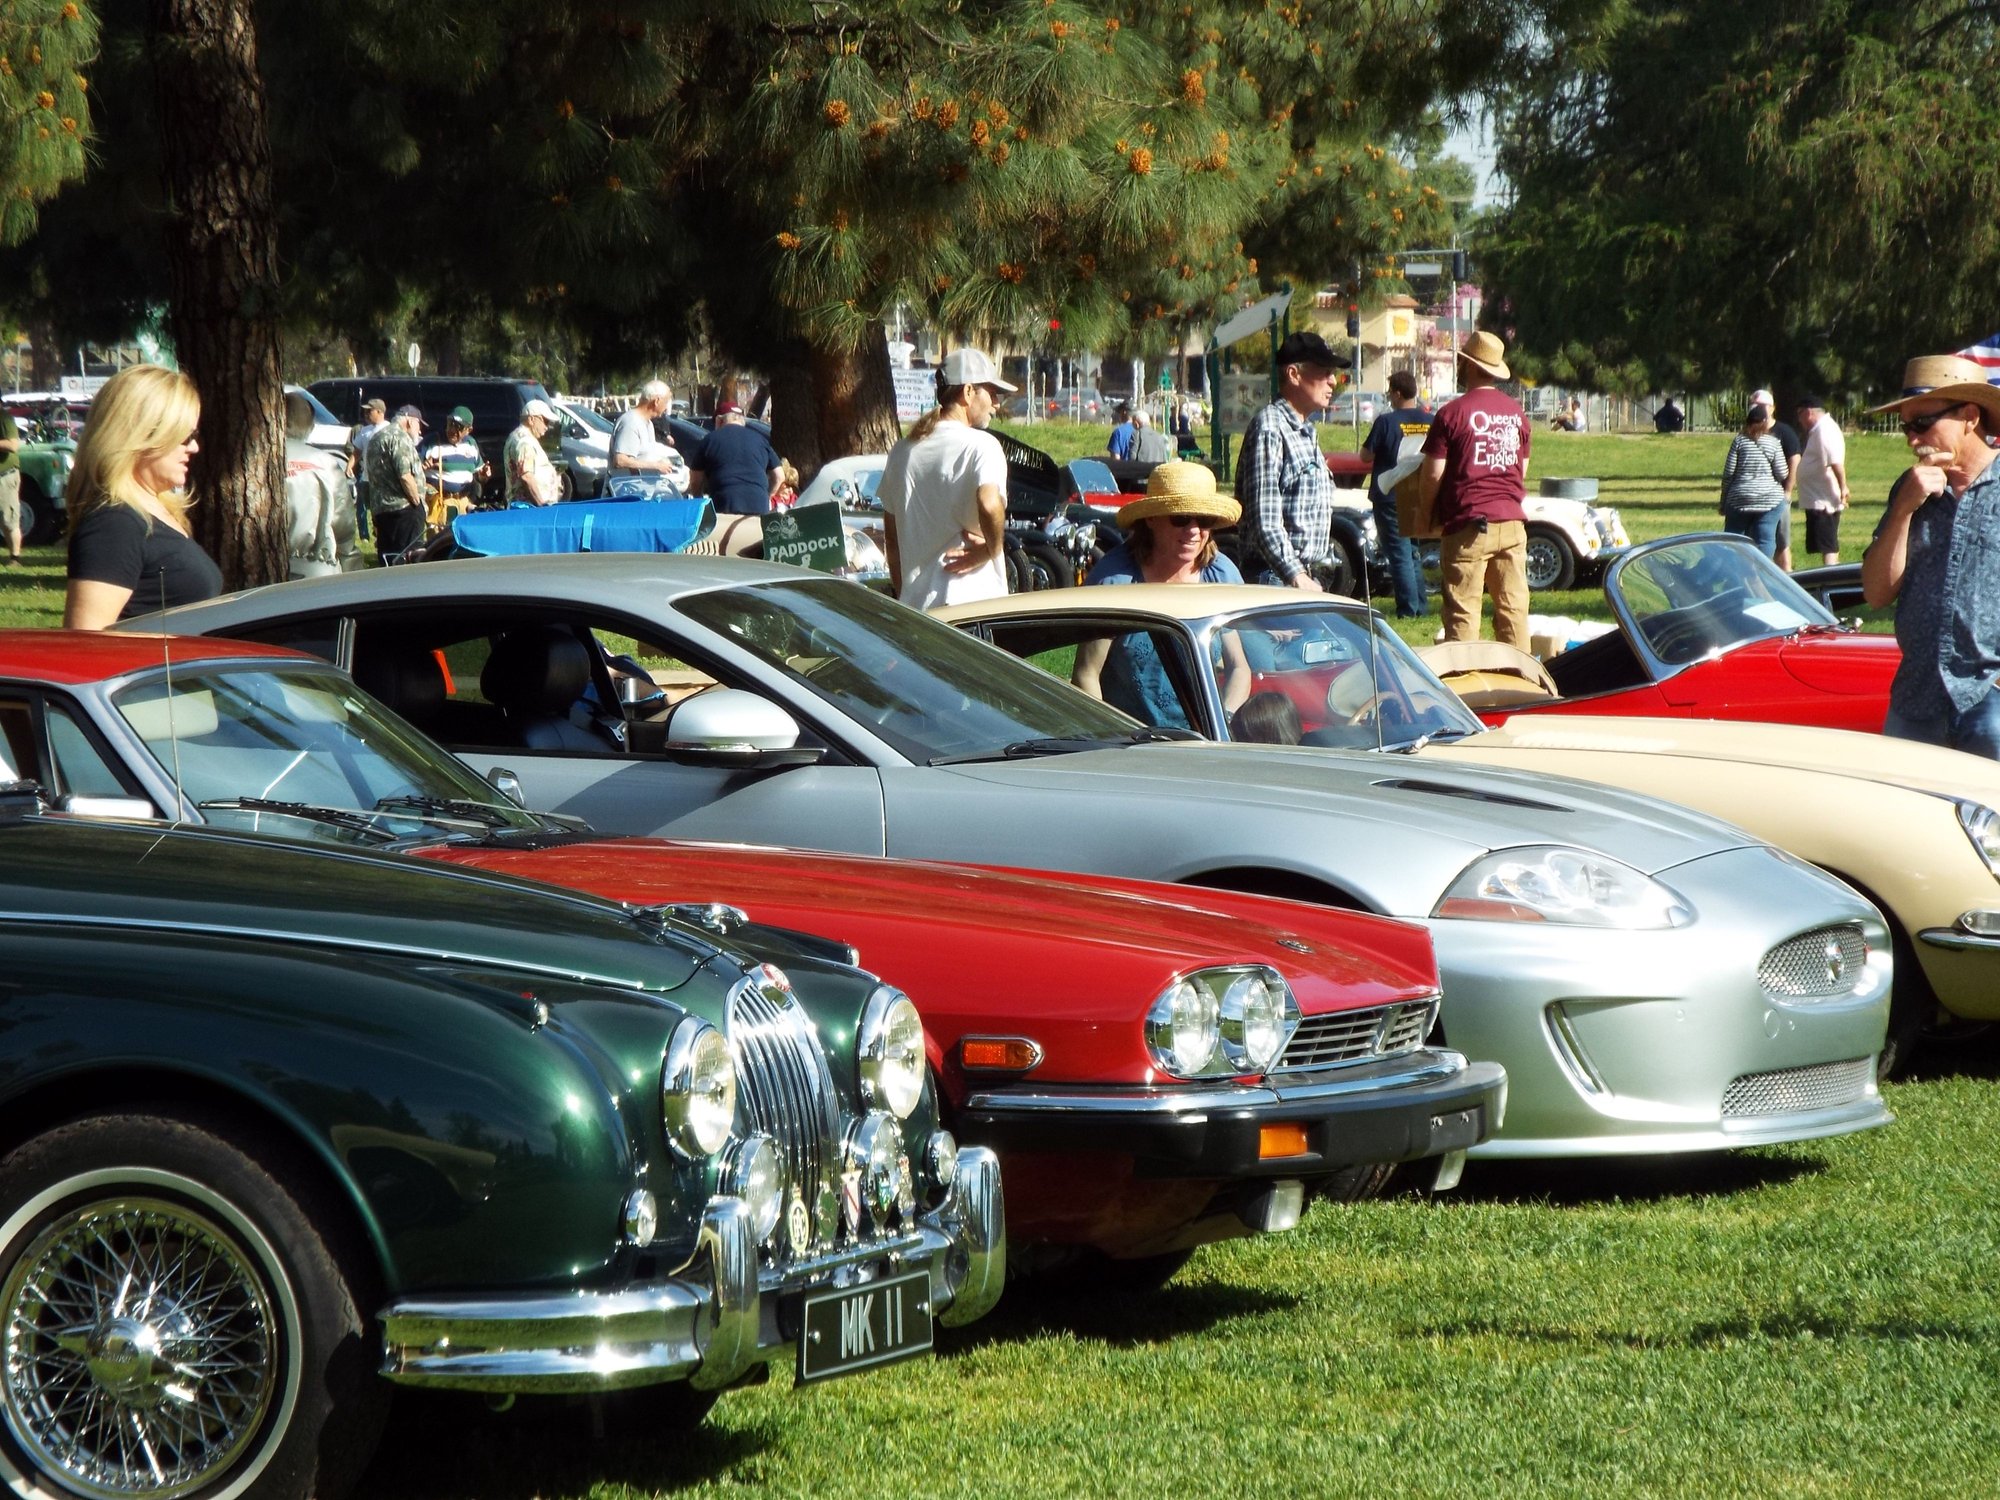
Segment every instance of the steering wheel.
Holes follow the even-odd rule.
[[[1336,722],[1352,724],[1358,722],[1377,707],[1382,695],[1377,691],[1375,680],[1362,664],[1356,663],[1332,679],[1326,690],[1325,699],[1328,716]]]

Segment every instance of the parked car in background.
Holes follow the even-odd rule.
[[[1198,1242],[1290,1227],[1313,1198],[1362,1196],[1399,1160],[1454,1158],[1498,1125],[1505,1090],[1498,1070],[1427,1046],[1438,988],[1427,936],[1411,926],[1252,896],[817,853],[588,836],[517,806],[317,658],[224,641],[174,640],[131,635],[0,631],[0,722],[12,727],[0,779],[25,774],[72,810],[109,796],[123,814],[382,848],[540,880],[686,916],[727,942],[752,919],[822,934],[856,952],[918,1004],[948,1126],[960,1140],[997,1149],[1010,1185],[1009,1238],[1022,1268],[1115,1260],[1136,1276],[1173,1268]],[[390,662],[375,685],[390,699],[442,699],[445,667],[418,648]]]
[[[692,1419],[760,1362],[791,1358],[803,1382],[930,1350],[933,1324],[974,1320],[997,1298],[1005,1266],[999,1172],[991,1156],[941,1135],[921,1050],[875,1044],[879,1015],[903,1025],[909,1003],[820,943],[741,925],[722,935],[681,918],[465,869],[206,829],[100,824],[42,814],[35,789],[0,793],[0,876],[8,936],[8,981],[0,996],[9,1041],[0,1142],[0,1297],[10,1354],[0,1369],[0,1468],[15,1494],[336,1497],[367,1463],[389,1387],[529,1396],[654,1386],[653,1423]]]
[[[1131,586],[1090,590],[1069,599],[999,600],[942,611],[950,620],[1016,655],[1061,671],[1084,641],[1142,635],[1170,669],[1183,721],[1218,741],[1244,738],[1223,708],[1215,673],[1198,669],[1225,636],[1241,647],[1253,666],[1252,691],[1284,694],[1308,742],[1358,746],[1452,764],[1475,763],[1575,778],[1659,797],[1721,817],[1839,877],[1879,906],[1890,928],[1895,983],[1883,1071],[1896,1069],[1924,1029],[1942,1019],[2000,1020],[2000,766],[1937,748],[1819,729],[1687,719],[1518,716],[1487,729],[1470,706],[1501,706],[1541,669],[1533,659],[1493,642],[1450,643],[1416,652],[1355,602],[1256,587]]]
[[[1533,494],[1523,501],[1526,520],[1526,577],[1531,591],[1564,590],[1597,578],[1613,553],[1630,545],[1619,511],[1580,500]],[[1434,539],[1417,542],[1419,561],[1433,590],[1440,584],[1439,542]]]
[[[560,446],[562,455],[559,468],[564,499],[592,499],[602,494],[607,476],[611,433],[615,424],[594,409],[577,402],[558,399],[554,404],[561,418]]]
[[[66,524],[66,496],[69,477],[73,469],[77,444],[72,438],[60,437],[25,442],[19,453],[21,522],[22,538],[27,545],[46,545],[61,536]]]
[[[1889,1006],[1889,936],[1880,916],[1847,886],[1727,824],[1628,792],[1482,767],[1386,764],[1375,754],[1187,743],[1189,732],[1154,729],[946,625],[837,580],[730,559],[607,555],[459,562],[303,581],[187,607],[135,624],[298,646],[370,676],[389,652],[442,651],[454,690],[405,714],[477,769],[514,769],[531,805],[582,817],[607,831],[771,842],[864,853],[1045,868],[1253,892],[1426,922],[1437,950],[1452,1048],[1509,1066],[1506,1125],[1475,1153],[1529,1156],[1699,1150],[1852,1131],[1887,1119],[1874,1079]],[[652,706],[628,712],[610,660],[626,652],[673,683]],[[566,640],[564,674],[538,673],[503,643],[529,626]],[[1759,971],[1810,960],[1810,994],[1788,1001]]]
[[[510,433],[521,424],[522,413],[529,399],[553,399],[538,381],[505,378],[440,376],[363,376],[334,378],[314,382],[306,389],[340,422],[351,425],[359,420],[360,404],[365,398],[380,397],[391,415],[402,404],[415,404],[423,412],[427,438],[442,438],[446,418],[455,407],[466,406],[474,416],[473,438],[492,471],[484,493],[488,500],[499,500],[504,494],[505,479],[504,444]],[[552,427],[542,440],[552,460],[561,467],[560,436]]]
[[[1618,629],[1550,656],[1545,663],[1554,692],[1509,704],[1507,713],[1583,713],[1757,720],[1879,732],[1886,716],[1889,686],[1901,657],[1893,636],[1852,631],[1744,537],[1716,534],[1674,536],[1632,547],[1609,562],[1603,589]]]

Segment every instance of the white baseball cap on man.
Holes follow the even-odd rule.
[[[987,386],[1003,392],[1014,393],[1017,387],[1000,379],[997,368],[986,353],[978,349],[964,348],[952,352],[946,356],[940,368],[941,377],[946,384],[954,386]]]
[[[551,423],[559,422],[560,418],[553,406],[539,398],[528,400],[523,409],[523,419],[530,417],[538,417]]]

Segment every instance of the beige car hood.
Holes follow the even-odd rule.
[[[1957,751],[1872,734],[1809,727],[1732,721],[1573,715],[1520,715],[1490,731],[1454,745],[1438,746],[1437,753],[1448,758],[1456,749],[1524,755],[1537,769],[1559,773],[1561,753],[1646,753],[1704,762],[1755,763],[1856,778],[1953,797],[1972,797],[2000,810],[2000,763]],[[1671,795],[1656,781],[1639,788],[1655,795]]]

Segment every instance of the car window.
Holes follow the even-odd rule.
[[[678,649],[651,638],[623,633],[599,626],[589,632],[612,669],[614,681],[630,703],[638,700],[624,681],[635,678],[642,686],[647,678],[658,693],[642,695],[653,700],[645,705],[649,714],[660,712],[699,692],[718,685],[719,679],[701,666],[686,660]],[[643,676],[626,671],[627,664],[638,666]]]
[[[276,622],[264,625],[231,629],[233,638],[302,651],[330,662],[338,663],[342,616],[325,616],[305,620]]]
[[[58,786],[61,795],[87,797],[123,797],[129,795],[127,786],[85,728],[62,705],[49,703],[45,711],[50,750]]]
[[[827,578],[690,594],[673,607],[866,726],[908,758],[920,762],[960,756],[996,755],[1026,741],[1125,742],[1136,728],[1130,718],[950,627],[851,583]]]
[[[36,748],[32,706],[22,699],[0,699],[0,780],[36,780],[39,775],[39,755]]]
[[[1148,725],[1207,732],[1203,701],[1194,681],[1195,666],[1184,634],[1165,623],[1124,631],[1106,630],[1102,623],[1077,621],[1037,621],[995,625],[990,633],[993,643],[1025,661],[1077,686]],[[1218,648],[1214,670],[1221,670],[1222,655]]]

